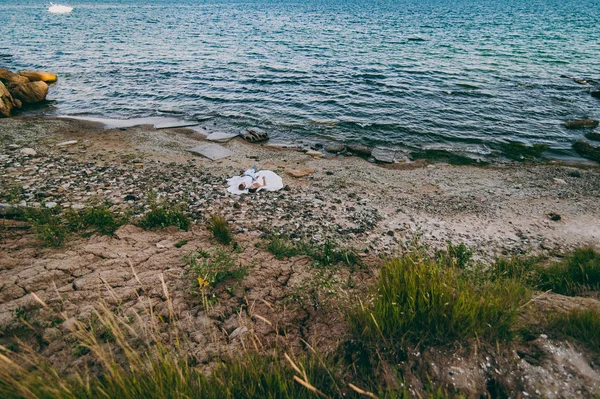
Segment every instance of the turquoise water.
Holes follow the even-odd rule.
[[[55,115],[89,115],[113,117],[177,116],[223,130],[239,130],[248,126],[262,126],[278,139],[334,140],[404,148],[441,148],[486,154],[506,141],[549,144],[553,157],[571,156],[570,144],[583,136],[581,131],[566,131],[560,123],[571,118],[600,118],[600,101],[588,95],[593,86],[582,86],[570,77],[600,81],[600,1],[484,1],[335,1],[331,0],[279,1],[70,1],[75,10],[67,16],[47,13],[47,2],[0,0],[0,66],[12,69],[48,69],[61,75],[49,93],[50,104],[34,112]]]

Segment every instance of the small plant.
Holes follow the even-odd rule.
[[[29,208],[25,210],[25,219],[31,223],[34,231],[35,231],[40,239],[44,241],[47,246],[58,247],[62,245],[68,234],[68,231],[61,219],[54,210],[42,208],[42,209]]]
[[[447,243],[446,251],[440,251],[436,256],[440,261],[450,267],[457,267],[461,269],[465,269],[468,266],[473,254],[469,247],[462,243],[458,245],[454,245],[450,240]]]
[[[541,144],[535,144],[531,146],[516,142],[510,142],[504,144],[501,146],[505,157],[512,160],[521,162],[528,161],[536,160],[542,158],[542,154],[549,148],[547,145]]]
[[[233,234],[226,219],[220,215],[212,215],[209,220],[208,228],[219,243],[226,245],[230,245],[233,241]]]
[[[553,263],[547,267],[539,266],[537,270],[538,277],[537,288],[541,290],[551,290],[557,293],[567,295],[576,295],[584,291],[600,289],[600,254],[590,248],[582,248],[576,250],[570,255],[561,261]]]
[[[548,327],[550,328],[561,337],[570,337],[580,342],[596,352],[600,352],[600,313],[596,310],[574,310],[567,314],[555,314],[549,318]]]
[[[175,226],[182,230],[187,231],[190,225],[190,221],[183,211],[177,207],[166,205],[157,205],[153,204],[151,208],[150,212],[146,213],[139,222],[139,226],[146,230],[155,229],[162,229],[171,226]]]
[[[269,238],[267,244],[266,249],[278,259],[281,260],[285,258],[290,258],[301,254],[301,251],[297,244],[296,244],[289,239],[283,236],[278,235],[274,235]]]
[[[182,240],[178,242],[174,245],[176,248],[180,248],[182,247],[188,243],[188,240]]]
[[[126,222],[126,218],[117,216],[111,212],[109,208],[105,206],[100,206],[96,207],[90,207],[78,212],[71,210],[65,214],[66,223],[70,231],[77,232],[91,230],[102,235],[111,235],[122,225]]]
[[[196,251],[189,254],[184,257],[184,261],[190,267],[190,271],[196,280],[193,285],[198,286],[201,290],[207,287],[213,286],[225,280],[239,280],[244,278],[248,272],[247,268],[237,264],[235,260],[230,253],[219,248],[212,256],[208,257],[203,254]]]
[[[267,250],[271,253],[278,259],[282,259],[302,255],[311,257],[315,262],[315,266],[320,267],[324,267],[341,264],[352,268],[356,266],[362,266],[362,261],[354,250],[340,247],[334,241],[327,241],[321,246],[316,245],[301,241],[295,242],[284,236],[278,235],[272,235],[266,245]]]

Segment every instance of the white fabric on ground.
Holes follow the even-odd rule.
[[[263,177],[265,178],[266,186],[260,188],[256,191],[264,190],[271,191],[277,191],[283,188],[283,182],[281,177],[272,171],[268,170],[262,170],[257,172],[256,173],[254,182],[259,182],[262,186],[263,182]],[[248,193],[248,189],[239,190],[239,185],[242,183],[246,183],[246,187],[249,187],[253,182],[251,177],[245,174],[244,176],[234,176],[228,179],[227,178],[228,189],[227,187],[228,192],[239,195]]]

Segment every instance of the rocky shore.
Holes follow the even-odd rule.
[[[26,208],[80,209],[102,204],[135,220],[150,210],[149,199],[181,205],[196,224],[187,232],[170,229],[147,232],[129,224],[120,228],[113,236],[73,237],[60,249],[44,248],[28,228],[0,217],[0,341],[16,334],[29,341],[40,342],[39,352],[61,364],[82,364],[87,357],[74,354],[68,340],[70,322],[87,319],[100,298],[106,299],[126,315],[138,308],[143,299],[155,304],[157,313],[166,318],[172,315],[161,287],[161,276],[167,282],[177,317],[185,321],[184,331],[191,337],[190,352],[207,368],[221,353],[240,349],[242,335],[252,332],[268,343],[282,342],[281,328],[290,342],[306,341],[327,352],[347,334],[341,314],[376,280],[379,261],[419,242],[437,250],[450,242],[466,244],[483,264],[491,262],[498,256],[526,254],[556,256],[581,246],[597,247],[600,240],[600,167],[593,165],[550,162],[501,166],[458,166],[422,161],[411,163],[375,164],[358,157],[338,156],[321,157],[301,151],[262,144],[250,144],[238,137],[222,144],[233,155],[216,161],[191,154],[187,149],[206,143],[206,137],[213,132],[181,128],[156,130],[149,125],[108,130],[98,123],[57,118],[15,118],[2,120],[0,130],[0,214]],[[489,353],[461,349],[424,352],[427,374],[463,392],[476,393],[481,387],[470,382],[476,380],[485,384],[485,375],[496,367],[511,375],[513,386],[535,393],[540,380],[560,394],[554,397],[576,397],[582,386],[600,384],[600,376],[570,344],[539,338],[534,346],[546,356],[565,355],[540,368],[524,354],[515,361],[485,360]],[[240,247],[230,254],[250,272],[242,283],[214,290],[214,306],[207,310],[189,290],[193,283],[182,259],[192,251],[203,250],[212,253],[220,250],[205,228],[210,215],[224,215]],[[349,269],[315,270],[306,256],[280,260],[264,250],[264,238],[276,232],[321,246],[328,240],[356,250],[367,267],[353,273]],[[255,164],[284,176],[284,190],[235,197],[226,191],[225,179]],[[539,301],[550,307],[598,306],[595,298],[568,298],[548,293]],[[29,294],[34,293],[70,317],[57,325]],[[34,335],[19,328],[18,318],[44,320]],[[566,386],[559,380],[569,371],[573,382]],[[506,359],[517,354],[506,349]]]
[[[30,104],[40,103],[45,100],[49,88],[48,84],[56,82],[57,76],[49,72],[37,71],[22,71],[14,73],[6,69],[0,68],[0,117],[9,117],[15,111]]]

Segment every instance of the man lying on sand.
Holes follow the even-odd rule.
[[[254,168],[246,170],[241,176],[235,176],[227,179],[228,186],[227,190],[233,194],[240,194],[253,193],[262,190],[273,191],[277,191],[283,188],[282,178],[275,173],[269,170],[256,171],[256,165]]]

